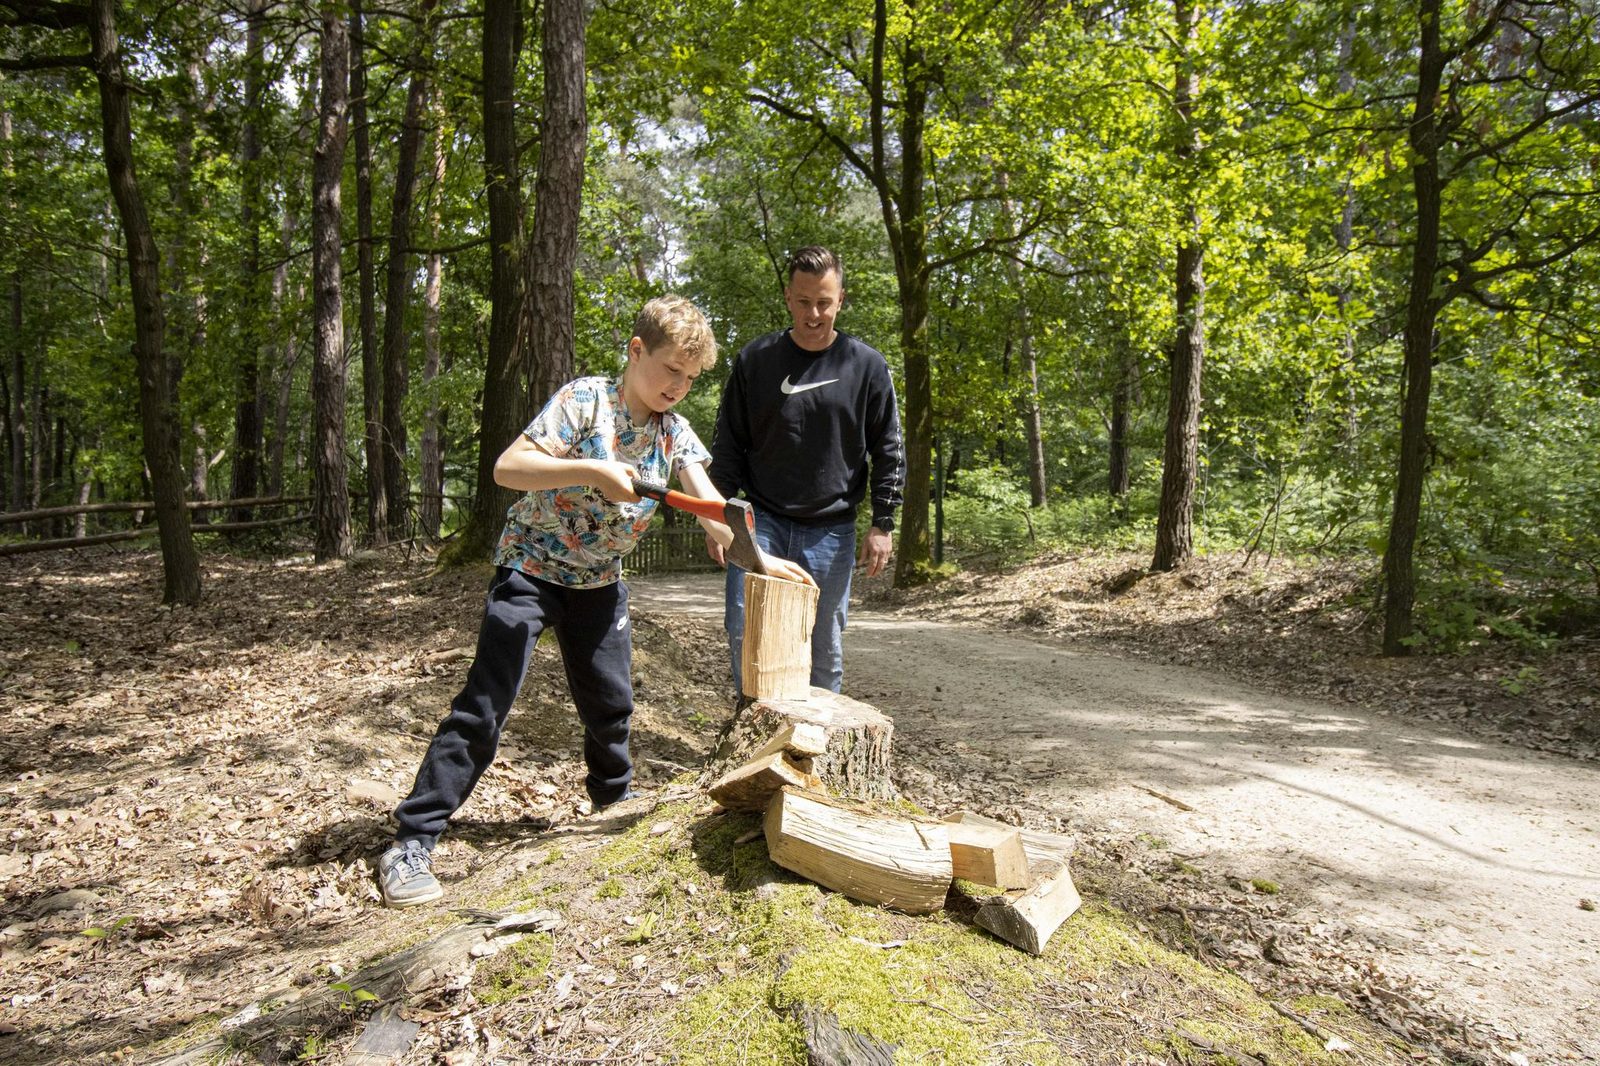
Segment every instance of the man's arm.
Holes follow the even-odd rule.
[[[902,499],[904,476],[903,448],[892,380],[885,362],[873,377],[864,418],[866,422],[871,471],[870,507],[873,524],[869,529],[858,554],[858,563],[865,567],[868,576],[876,576],[887,564],[892,553],[892,530]]]

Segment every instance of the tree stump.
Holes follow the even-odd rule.
[[[890,777],[893,721],[870,705],[813,686],[805,700],[757,699],[738,711],[725,730],[700,784],[703,788],[751,760],[778,733],[795,724],[819,725],[825,732],[827,749],[814,757],[810,768],[830,793],[870,803],[893,803],[899,797]]]
[[[819,593],[815,586],[746,572],[744,577],[745,626],[741,646],[741,689],[750,698],[806,699],[810,689],[811,641]]]

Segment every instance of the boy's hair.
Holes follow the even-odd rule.
[[[666,342],[675,345],[685,359],[698,364],[701,371],[710,369],[716,362],[717,346],[712,329],[703,312],[690,299],[674,294],[667,294],[648,301],[641,309],[634,324],[633,334],[639,338],[647,351],[654,352]]]
[[[842,289],[844,280],[844,273],[842,263],[837,255],[825,247],[812,245],[802,248],[792,254],[787,264],[787,277],[790,282],[797,272],[820,276],[824,276],[831,271],[836,273]]]

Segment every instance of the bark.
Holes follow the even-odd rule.
[[[1420,10],[1419,72],[1412,121],[1409,128],[1416,226],[1403,340],[1404,384],[1398,472],[1388,540],[1383,563],[1385,595],[1383,653],[1392,656],[1409,654],[1416,589],[1414,559],[1426,462],[1427,428],[1436,322],[1441,306],[1433,291],[1438,267],[1443,184],[1439,164],[1441,129],[1436,107],[1446,62],[1439,28],[1440,0],[1423,0]]]
[[[587,144],[587,117],[585,95],[585,14],[583,0],[545,0],[543,30],[544,110],[534,223],[526,259],[527,302],[524,333],[531,339],[530,408],[537,408],[573,375],[575,356],[575,306],[574,283],[577,255],[577,231],[581,206],[584,158]]]
[[[1177,333],[1172,353],[1162,479],[1153,570],[1166,572],[1184,564],[1193,554],[1192,506],[1198,469],[1198,434],[1204,354],[1204,251],[1199,232],[1199,212],[1191,186],[1185,211],[1187,230],[1177,251],[1176,298]],[[1193,105],[1200,86],[1190,50],[1197,37],[1197,13],[1192,0],[1175,0],[1178,32],[1178,71],[1175,84],[1175,109],[1180,120],[1176,148],[1180,174],[1191,173],[1200,151],[1199,129],[1193,120]]]
[[[457,560],[478,559],[488,553],[501,528],[513,493],[493,483],[494,460],[527,422],[531,412],[527,397],[525,356],[517,330],[523,289],[518,268],[518,252],[523,238],[514,115],[516,57],[520,50],[520,5],[514,0],[485,0],[482,45],[484,150],[491,251],[490,326],[481,411],[475,492],[468,522],[458,539]]]
[[[135,327],[134,352],[137,362],[144,457],[150,476],[164,565],[164,603],[196,604],[202,594],[198,561],[183,495],[184,479],[178,444],[178,414],[172,398],[174,379],[164,345],[165,326],[160,287],[160,261],[136,173],[132,151],[131,116],[115,20],[115,0],[92,0],[89,16],[89,36],[100,98],[104,157],[127,248]]]
[[[9,506],[11,510],[22,510],[25,504],[26,472],[26,448],[24,394],[26,375],[25,343],[23,334],[24,318],[24,288],[20,261],[11,271],[8,280],[11,385],[9,389],[6,424],[9,458]],[[6,190],[8,214],[16,218],[15,171],[13,155],[13,121],[9,110],[0,109],[0,149],[4,154],[3,163],[7,184]]]
[[[260,161],[261,151],[256,119],[262,112],[264,72],[264,27],[268,0],[246,0],[245,104],[241,134],[241,225],[244,236],[244,253],[241,265],[243,301],[240,318],[240,342],[236,383],[232,470],[230,498],[247,499],[256,496],[261,479],[262,415],[260,396],[260,337],[261,303],[259,298],[261,187]],[[230,512],[230,520],[240,522],[252,519],[252,509],[242,506]]]
[[[399,141],[391,209],[382,352],[382,445],[384,486],[388,504],[388,531],[391,541],[404,538],[409,502],[409,488],[405,466],[407,432],[404,417],[404,403],[408,388],[406,314],[410,296],[412,272],[408,265],[411,243],[411,215],[417,180],[417,165],[423,138],[423,113],[428,91],[425,56],[429,34],[428,23],[424,21],[416,48]],[[434,0],[423,0],[420,13],[425,20],[434,7]]]
[[[335,5],[326,4],[321,14],[321,71],[322,93],[314,167],[313,204],[313,291],[315,350],[312,387],[315,425],[313,448],[313,519],[316,559],[346,558],[352,553],[347,478],[344,459],[345,354],[343,340],[341,270],[341,180],[347,133],[349,46],[348,30]]]
[[[376,280],[372,208],[373,194],[363,8],[361,0],[353,0],[349,17],[351,58],[350,95],[355,155],[358,270],[359,274],[359,328],[363,391],[363,437],[366,472],[368,535],[371,543],[380,546],[387,543],[389,521],[387,488],[384,476],[382,402],[382,376],[376,306]]]
[[[419,525],[429,538],[438,538],[442,520],[443,462],[440,405],[432,386],[439,374],[441,362],[441,326],[442,258],[437,251],[430,251],[426,258],[423,331],[424,345],[423,383],[429,398],[423,421],[423,431],[420,446],[420,495],[418,509]],[[434,138],[433,197],[430,213],[430,244],[437,249],[442,229],[440,206],[448,156],[442,113]]]

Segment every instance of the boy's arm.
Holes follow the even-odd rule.
[[[679,467],[678,474],[680,482],[689,494],[703,498],[719,501],[725,499],[712,483],[704,464],[690,463]],[[769,575],[815,586],[814,578],[796,563],[762,552]],[[702,518],[697,519],[710,539],[721,549],[725,549],[733,542],[733,533],[725,524]],[[719,563],[726,563],[720,558]]]
[[[582,486],[593,488],[611,502],[636,502],[641,498],[632,491],[632,480],[637,477],[637,470],[628,464],[587,458],[554,456],[526,436],[520,434],[495,462],[494,481],[501,486],[519,491],[533,491]]]

